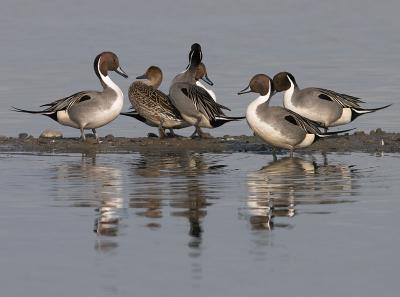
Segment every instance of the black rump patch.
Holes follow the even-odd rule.
[[[318,97],[321,99],[329,101],[332,101],[332,99],[328,96],[324,94],[320,94]]]
[[[57,116],[57,112],[56,112],[49,114],[44,114],[47,116],[57,122],[58,122]]]
[[[286,120],[291,123],[295,125],[298,125],[296,119],[291,115],[287,115],[289,116],[285,116],[285,120]]]
[[[181,91],[186,95],[184,96],[188,96],[188,90],[186,88],[182,88]]]

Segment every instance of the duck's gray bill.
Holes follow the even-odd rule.
[[[140,76],[135,77],[137,78],[135,79],[146,79],[147,78],[145,74],[144,74]]]
[[[211,86],[215,85],[214,84],[208,77],[207,75],[206,75],[201,78],[204,82],[205,82]]]
[[[252,92],[249,85],[248,87],[247,85],[247,87],[239,92],[238,91],[238,95],[242,95],[243,94]]]
[[[119,67],[114,71],[125,78],[128,78],[128,75],[124,72],[126,71],[123,71],[121,67]]]

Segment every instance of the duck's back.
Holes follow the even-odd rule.
[[[176,108],[172,104],[169,97],[165,94],[158,90],[139,81],[134,81],[131,85],[129,89],[129,99],[134,109],[143,117],[157,125],[159,125],[160,121],[163,123],[163,126],[177,124],[182,121],[180,114]]]

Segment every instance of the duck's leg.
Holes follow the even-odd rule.
[[[100,141],[95,128],[94,129],[93,127],[92,132],[94,135],[97,142],[98,143],[100,143]]]
[[[162,125],[162,121],[161,120],[158,128],[159,130],[159,136],[160,138],[164,138],[166,137],[165,130]]]
[[[195,131],[193,133],[190,137],[193,138],[198,134],[197,127],[195,127]]]
[[[272,154],[274,163],[276,161],[277,161],[276,149],[273,147],[272,150]]]
[[[171,128],[169,128],[170,135],[168,136],[172,137],[176,137],[176,135],[173,129]]]
[[[82,141],[85,142],[86,141],[86,137],[85,136],[83,127],[80,127],[81,137]]]
[[[195,131],[192,135],[191,137],[193,138],[196,134],[196,133],[198,134],[200,138],[212,138],[212,136],[208,133],[203,132],[199,126],[201,119],[202,119],[200,115],[197,120],[195,124],[194,125],[196,130]]]
[[[290,158],[293,158],[293,149],[290,149]]]

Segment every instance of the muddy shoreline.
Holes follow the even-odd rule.
[[[102,143],[98,144],[90,137],[86,143],[77,138],[45,138],[41,137],[37,138],[26,135],[21,135],[17,138],[9,137],[0,137],[0,152],[64,153],[125,153],[149,151],[164,151],[168,152],[175,151],[214,152],[214,153],[229,152],[253,152],[272,153],[273,149],[270,145],[266,144],[256,137],[252,136],[230,136],[218,137],[210,139],[192,139],[184,137],[178,138],[166,138],[162,139],[151,137],[136,138],[116,137],[109,135],[101,139]],[[391,133],[385,132],[378,128],[370,132],[356,132],[350,135],[337,136],[319,140],[306,149],[296,150],[296,152],[365,152],[369,153],[382,152],[400,152],[400,133]],[[286,150],[277,149],[277,153],[285,153]]]

